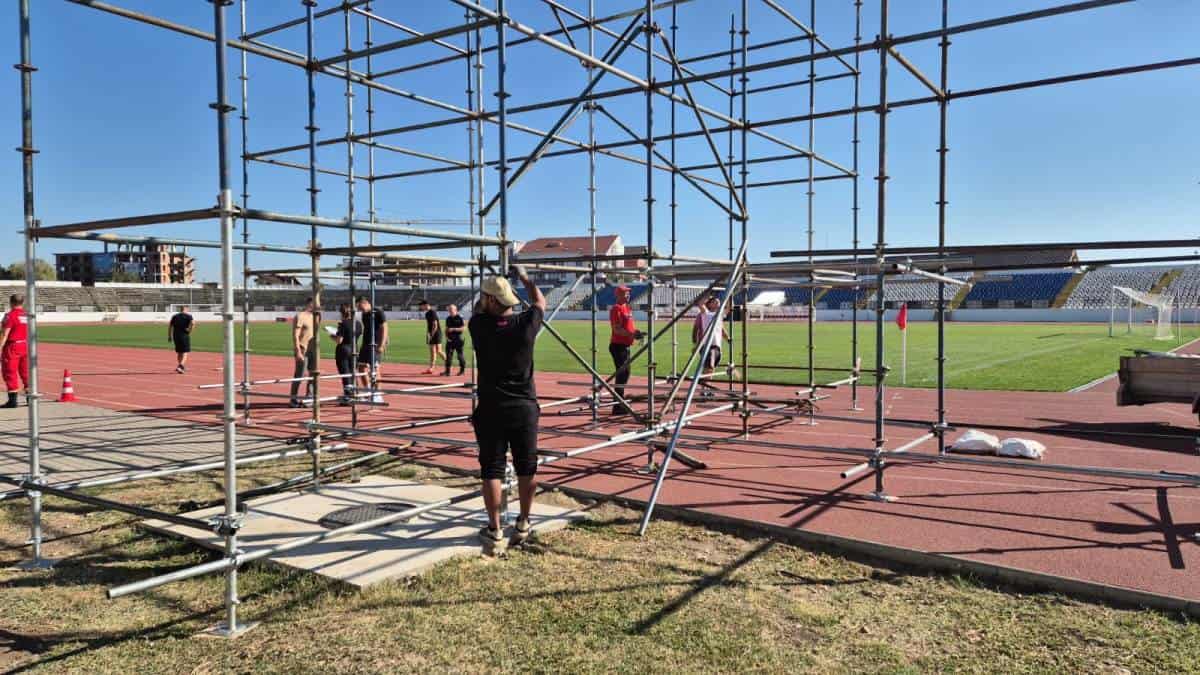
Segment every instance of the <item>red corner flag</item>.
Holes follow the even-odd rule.
[[[908,318],[907,304],[903,304],[900,308],[895,320],[896,323],[900,330],[904,331],[907,328]]]

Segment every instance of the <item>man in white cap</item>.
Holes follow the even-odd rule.
[[[488,523],[480,532],[485,552],[493,555],[503,547],[500,512],[507,457],[510,451],[518,483],[520,514],[513,529],[509,544],[524,544],[531,532],[529,519],[535,487],[539,409],[534,381],[534,344],[543,322],[547,301],[522,266],[513,266],[512,271],[528,291],[530,306],[523,312],[513,312],[520,302],[508,279],[492,276],[482,283],[480,300],[467,324],[476,356],[478,376],[478,404],[472,418],[478,449]]]

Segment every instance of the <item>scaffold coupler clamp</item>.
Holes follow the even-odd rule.
[[[231,516],[222,514],[212,517],[209,521],[210,525],[215,533],[220,536],[228,536],[237,534],[243,526],[245,518],[245,513],[240,512]]]
[[[21,477],[22,486],[29,498],[34,499],[41,498],[43,494],[37,487],[45,484],[45,477],[42,475],[23,474]]]

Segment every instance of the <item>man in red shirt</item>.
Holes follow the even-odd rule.
[[[14,294],[9,297],[10,309],[0,324],[0,366],[8,395],[7,402],[1,408],[17,408],[17,397],[22,385],[28,394],[28,377],[27,325],[28,319],[23,307],[24,295]]]
[[[645,335],[636,328],[632,309],[629,304],[631,291],[626,285],[620,285],[615,290],[616,303],[610,308],[609,317],[612,332],[610,341],[609,350],[616,368],[615,381],[615,391],[624,398],[624,385],[628,382],[630,375],[630,347]],[[633,413],[617,402],[612,409],[612,414]]]

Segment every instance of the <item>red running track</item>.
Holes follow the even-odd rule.
[[[817,426],[755,417],[755,438],[794,447],[757,447],[736,441],[740,420],[728,412],[710,416],[686,430],[694,445],[715,437],[736,437],[709,449],[688,448],[709,465],[703,471],[673,464],[660,503],[709,515],[757,522],[820,536],[828,535],[1190,601],[1200,601],[1195,572],[1200,566],[1200,489],[1172,482],[1037,472],[1020,467],[986,467],[934,462],[932,440],[915,449],[922,453],[891,466],[886,475],[886,490],[901,500],[885,504],[865,498],[874,486],[871,473],[846,481],[838,473],[862,460],[833,450],[872,448],[872,389],[861,390],[862,411],[849,411],[849,392],[841,388],[822,404]],[[1080,393],[1037,393],[948,390],[949,421],[962,427],[977,426],[1003,437],[1021,436],[1045,443],[1048,463],[1200,474],[1195,416],[1183,405],[1116,408],[1113,381]],[[194,353],[186,376],[173,374],[173,354],[167,351],[49,344],[42,346],[44,389],[56,394],[54,380],[64,367],[72,369],[76,394],[85,403],[113,409],[216,424],[221,390],[196,390],[196,385],[220,382],[219,354]],[[542,479],[570,488],[642,501],[648,497],[652,478],[635,471],[645,463],[645,446],[625,444],[545,467]],[[389,397],[389,407],[363,410],[359,424],[371,427],[468,412],[466,398],[405,395]],[[420,434],[445,439],[445,443],[420,442],[404,454],[408,458],[459,468],[475,468],[472,449],[455,443],[472,438],[468,425],[457,423],[419,429]],[[545,412],[542,419],[542,446],[561,450],[593,443],[598,439],[563,434],[567,431],[606,434],[634,428],[601,418],[601,428],[592,431],[588,415]],[[243,432],[289,436],[301,434],[311,411],[287,409],[283,400],[251,403],[255,425]],[[885,402],[889,418],[931,420],[937,396],[932,390],[888,388]],[[539,392],[545,399],[586,393],[585,376],[540,373]],[[253,357],[253,379],[291,376],[292,362],[285,357]],[[445,378],[419,375],[420,366],[388,364],[384,379],[441,384]],[[919,437],[926,430],[916,426],[888,425],[886,432],[889,448]],[[349,410],[328,405],[323,420],[333,424],[349,424]],[[356,441],[355,447],[375,450],[388,440]],[[757,387],[764,394],[784,394],[783,387]],[[336,392],[335,381],[325,380],[323,391]],[[263,388],[286,393],[286,385]]]

